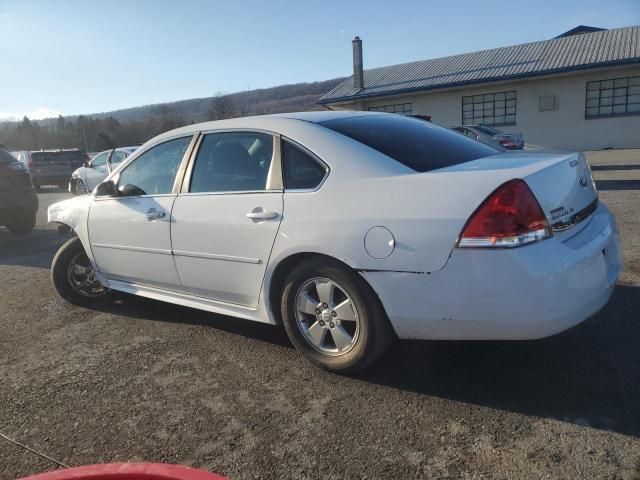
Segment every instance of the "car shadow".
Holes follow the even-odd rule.
[[[14,235],[4,228],[0,226],[0,265],[16,265],[40,268],[50,268],[52,259],[60,245],[67,241],[71,237],[67,234],[60,234],[57,230],[53,229],[37,228],[28,234]]]
[[[282,326],[277,326],[213,313],[128,294],[117,292],[115,300],[102,303],[92,304],[87,308],[104,313],[145,320],[204,326],[284,347],[293,348]]]
[[[359,375],[360,380],[427,395],[509,411],[568,422],[640,437],[640,291],[640,287],[619,285],[605,309],[586,322],[562,334],[542,340],[511,342],[504,341],[454,342],[439,341],[419,342],[397,342],[375,367]]]
[[[389,350],[375,365],[353,377],[353,381],[361,381],[406,391],[513,412],[603,429],[640,437],[640,322],[637,315],[640,310],[640,286],[619,285],[605,309],[588,321],[566,332],[546,339],[531,341],[396,341]],[[292,348],[283,328],[210,313],[148,299],[122,294],[117,301],[90,307],[106,313],[157,321],[206,326],[283,347]]]

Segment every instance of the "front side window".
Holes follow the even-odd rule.
[[[640,115],[640,76],[629,77],[598,81],[587,82],[586,91],[585,118],[591,118],[615,116],[620,115]]]
[[[226,132],[209,134],[204,137],[195,160],[189,192],[194,193],[251,191],[264,191],[267,187],[267,180],[273,154],[273,138],[270,134],[251,132]]]
[[[389,115],[364,115],[355,117],[341,118],[320,122],[319,124],[355,140],[384,154],[402,164],[418,172],[425,172],[458,164],[499,153],[498,149],[483,143],[475,141],[452,130],[435,125],[429,122],[406,117]]]
[[[91,162],[91,167],[101,166],[106,164],[107,158],[109,154],[109,152],[105,152],[96,156]]]
[[[516,91],[509,91],[497,93],[483,94],[462,97],[462,123],[465,125],[515,125],[516,121],[516,102],[517,100]]]
[[[305,190],[317,188],[325,177],[327,170],[325,166],[321,164],[305,151],[288,141],[283,141],[282,148],[284,181],[285,189],[290,190]]]
[[[158,195],[171,193],[177,170],[193,137],[189,136],[168,141],[155,146],[143,153],[130,164],[126,166],[119,176],[118,187],[122,193],[133,192],[137,195]]]
[[[401,104],[394,104],[378,106],[369,107],[368,110],[371,111],[379,112],[394,113],[404,115],[412,115],[412,103],[403,103]]]

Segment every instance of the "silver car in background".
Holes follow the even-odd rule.
[[[69,184],[69,192],[75,195],[79,195],[91,192],[99,184],[104,181],[114,168],[136,150],[139,146],[131,146],[112,149],[95,154],[89,162],[86,162],[84,166],[77,169],[73,172]]]
[[[485,125],[464,125],[462,126],[453,126],[452,129],[472,138],[492,145],[502,149],[515,150],[524,149],[524,139],[522,133],[506,133],[492,127]]]

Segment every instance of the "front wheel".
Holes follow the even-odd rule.
[[[79,238],[74,237],[62,245],[54,257],[51,269],[51,276],[55,289],[62,298],[72,303],[86,303],[106,298],[109,294],[110,290],[101,285],[97,279],[92,265]]]
[[[379,300],[367,283],[354,272],[338,263],[317,258],[303,261],[290,273],[285,283],[281,306],[283,322],[288,335],[293,344],[307,359],[324,369],[336,372],[351,373],[365,368],[382,355],[393,337],[393,333]]]
[[[77,195],[83,195],[89,193],[89,191],[86,185],[82,179],[77,179],[74,185],[74,193]]]

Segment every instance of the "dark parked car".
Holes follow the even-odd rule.
[[[524,147],[524,139],[522,134],[518,133],[507,133],[486,125],[465,125],[461,126],[453,126],[452,129],[472,138],[492,145],[501,148],[510,150],[523,149]]]
[[[65,150],[44,150],[31,152],[31,163],[29,167],[33,182],[37,189],[44,185],[57,185],[62,189],[66,189],[72,173],[78,168],[83,166],[84,162],[89,160],[88,156],[82,151],[77,149],[67,149]]]
[[[38,207],[38,198],[26,165],[17,159],[4,148],[0,148],[0,226],[5,225],[12,233],[21,234],[28,233],[34,228],[36,221],[36,214]]]

